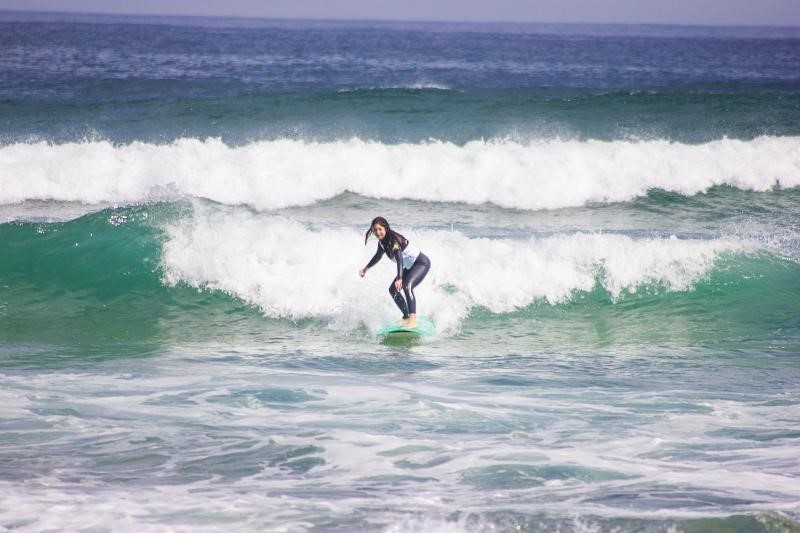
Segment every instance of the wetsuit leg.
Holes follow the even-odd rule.
[[[403,289],[405,296],[405,300],[407,303],[408,313],[412,314],[416,314],[416,301],[414,293],[414,288],[422,282],[429,270],[431,265],[429,258],[421,252],[410,270],[404,270],[403,275]]]
[[[389,288],[389,292],[393,299],[396,304],[399,308],[403,314],[403,319],[409,318],[409,313],[406,301],[403,297],[402,293],[396,290],[393,280]]]

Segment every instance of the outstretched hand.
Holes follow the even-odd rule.
[[[367,269],[363,269],[359,270],[359,275],[362,279],[365,276]]]

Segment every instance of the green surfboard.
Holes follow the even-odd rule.
[[[416,339],[422,337],[429,337],[435,335],[436,332],[434,323],[429,317],[419,316],[417,319],[417,327],[413,328],[405,328],[398,324],[392,324],[385,327],[378,331],[378,335],[387,340]]]

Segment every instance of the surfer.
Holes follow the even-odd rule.
[[[430,259],[401,234],[391,229],[387,220],[382,217],[375,217],[365,235],[365,246],[370,235],[375,235],[379,242],[376,252],[365,268],[359,271],[359,275],[363,278],[368,270],[380,260],[384,253],[397,264],[397,274],[389,289],[390,295],[403,314],[403,327],[409,329],[417,327],[416,310],[416,299],[413,291],[424,279],[430,268]]]

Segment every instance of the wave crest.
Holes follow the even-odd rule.
[[[439,141],[413,144],[387,144],[354,138],[330,143],[287,139],[258,141],[242,146],[229,146],[218,139],[183,139],[164,145],[135,142],[119,146],[106,141],[62,144],[20,143],[0,147],[0,204],[36,199],[92,203],[149,201],[182,197],[200,197],[231,205],[247,204],[262,210],[312,204],[348,191],[375,198],[396,197],[438,202],[492,203],[503,207],[534,210],[581,206],[591,203],[628,201],[657,188],[690,196],[721,184],[746,190],[763,191],[776,187],[800,187],[800,137],[760,137],[749,141],[723,139],[695,146],[662,140],[644,141],[549,140],[523,143],[509,140],[472,141],[462,145]]]

